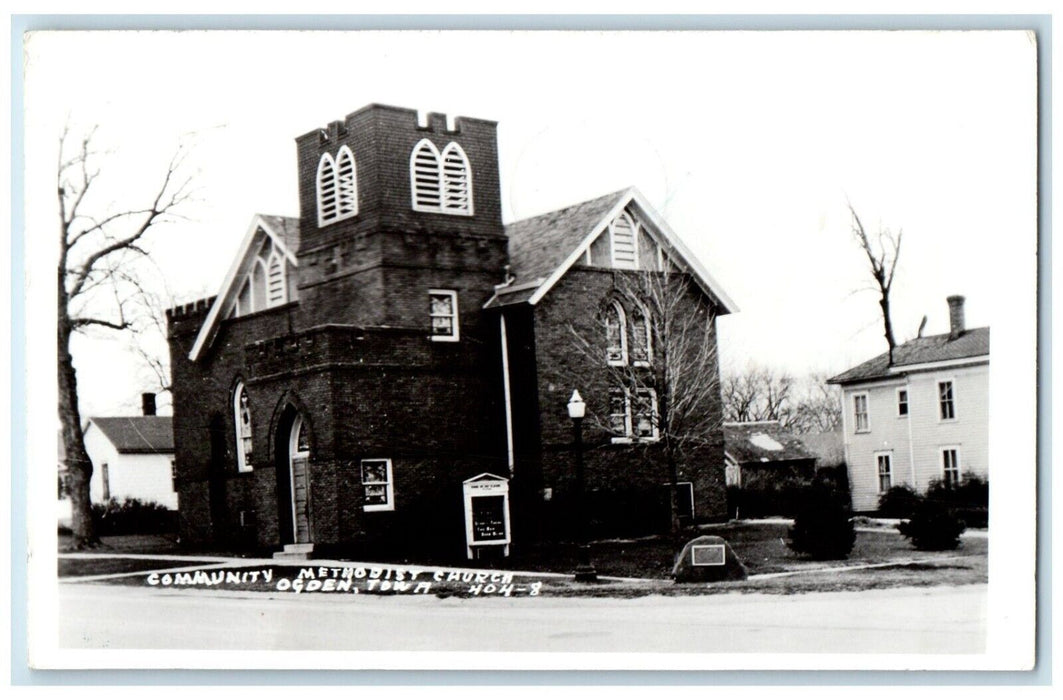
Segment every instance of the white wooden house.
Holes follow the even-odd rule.
[[[894,485],[908,485],[922,493],[934,479],[956,484],[967,472],[988,478],[988,454],[989,328],[965,329],[963,296],[950,296],[950,333],[913,339],[894,348],[892,360],[887,352],[828,380],[842,388],[844,442],[854,512],[876,510],[880,495]]]

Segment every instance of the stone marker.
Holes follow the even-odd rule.
[[[724,539],[718,536],[700,536],[686,544],[673,569],[673,578],[676,583],[709,582],[728,580],[746,580],[747,570]]]

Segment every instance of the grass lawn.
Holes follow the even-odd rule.
[[[893,528],[857,532],[855,545],[847,560],[812,561],[791,551],[787,545],[787,524],[741,522],[703,527],[699,533],[724,537],[752,576],[748,581],[674,585],[670,579],[674,556],[670,538],[653,537],[634,540],[605,540],[591,543],[591,555],[600,576],[642,579],[638,581],[603,581],[595,585],[576,584],[569,578],[543,578],[542,596],[586,595],[608,597],[634,597],[648,595],[696,595],[732,592],[788,593],[857,590],[904,586],[959,585],[988,582],[987,537],[962,538],[959,550],[944,552],[919,552]],[[115,558],[59,558],[59,577],[130,573],[201,565],[207,562],[165,558],[166,554],[201,555],[227,553],[183,549],[171,535],[103,537],[103,546],[93,551],[98,554],[114,553]],[[571,573],[577,564],[573,545],[565,543],[521,551],[515,547],[512,558],[490,562],[471,562],[466,560],[394,559],[392,564]],[[467,585],[434,586],[435,596],[469,596]],[[277,562],[275,576],[293,576],[299,564]],[[271,591],[272,584],[262,581],[250,586],[241,583],[233,589]],[[121,558],[125,553],[158,554],[162,559],[146,560]],[[115,578],[114,583],[142,586],[143,576]],[[70,539],[60,537],[60,551],[72,551]],[[526,584],[536,578],[532,575],[517,578]],[[387,562],[387,558],[376,557],[372,561]],[[256,569],[251,563],[238,568]]]

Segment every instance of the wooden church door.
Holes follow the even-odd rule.
[[[289,455],[290,465],[291,491],[294,541],[298,544],[310,542],[309,477],[308,460],[309,450],[308,441],[302,418],[298,416],[294,421],[291,434]]]

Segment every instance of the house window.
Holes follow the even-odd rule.
[[[459,327],[457,297],[457,292],[450,290],[429,290],[430,310],[431,340],[436,341],[459,341]]]
[[[954,447],[950,447],[941,449],[942,461],[943,479],[946,486],[951,487],[959,486],[960,480],[960,471],[959,450]]]
[[[939,407],[941,420],[951,420],[955,419],[955,411],[953,381],[942,381],[938,383]]]
[[[909,413],[909,406],[908,393],[907,389],[897,389],[897,413],[898,417],[906,417]]]
[[[868,406],[868,395],[864,393],[862,394],[856,394],[853,396],[855,432],[870,432]]]
[[[876,453],[876,457],[878,481],[878,489],[880,493],[887,491],[892,487],[892,455],[889,453]]]
[[[608,305],[605,311],[606,341],[606,355],[607,363],[611,366],[622,366],[627,364],[626,316],[623,307],[615,301]]]
[[[637,269],[638,265],[637,233],[635,224],[627,212],[622,212],[610,225],[611,259],[613,267],[619,269]]]
[[[234,391],[234,417],[236,429],[237,472],[252,472],[251,458],[252,452],[252,426],[248,395],[242,382],[239,382]]]
[[[631,324],[631,360],[635,366],[649,366],[652,361],[651,334],[648,314],[642,309],[636,306],[632,313]]]
[[[171,474],[171,482],[174,490],[176,490],[177,473],[176,466],[176,462],[175,458],[170,460]]]
[[[323,154],[319,162],[317,174],[317,188],[318,222],[319,227],[353,216],[357,213],[357,199],[356,166],[353,155],[349,147],[345,145],[340,150],[335,160],[329,153]]]
[[[364,511],[394,511],[392,471],[391,459],[368,459],[361,461],[361,476],[364,493]]]
[[[108,463],[102,463],[101,468],[102,496],[104,501],[110,500],[111,496],[109,477],[109,468]]]
[[[472,176],[468,160],[462,148],[455,142],[448,143],[441,154],[431,140],[423,139],[414,147],[410,162],[412,207],[416,211],[463,215],[472,215]]]

